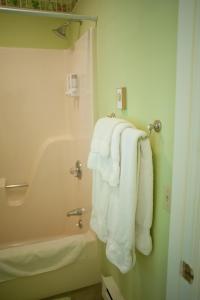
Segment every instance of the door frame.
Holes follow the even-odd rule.
[[[200,260],[200,242],[197,238],[200,234],[200,0],[180,0],[179,3],[177,57],[176,94],[175,121],[174,156],[173,169],[171,208],[169,241],[168,264],[166,300],[181,300],[190,299],[197,300],[200,296],[200,290],[198,283],[200,279],[199,268],[196,262]],[[190,285],[181,275],[181,263],[183,260],[193,268],[194,274],[194,281]]]

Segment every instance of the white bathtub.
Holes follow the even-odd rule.
[[[81,253],[74,262],[65,267],[52,271],[32,276],[22,277],[0,283],[0,300],[37,300],[68,291],[74,290],[100,282],[99,262],[96,237],[89,230],[89,224],[91,201],[91,177],[89,172],[86,167],[87,156],[89,144],[88,139],[75,140],[71,138],[64,137],[60,137],[55,139],[53,138],[44,143],[41,148],[33,167],[29,188],[24,195],[18,194],[14,191],[15,195],[8,193],[1,197],[0,206],[0,249],[16,249],[22,245],[28,245],[49,240],[57,240],[61,237],[82,235],[86,237],[87,242]],[[65,212],[78,207],[86,207],[86,212],[81,218],[83,223],[83,228],[76,227],[80,217],[67,217]],[[76,159],[80,159],[83,165],[83,175],[82,180],[75,179],[69,172],[69,169],[74,166]]]
[[[86,240],[86,244],[81,252],[78,256],[75,261],[66,266],[56,270],[32,276],[22,277],[0,283],[0,300],[37,300],[45,298],[54,295],[63,293],[69,291],[74,290],[100,282],[99,258],[97,246],[97,241],[95,235],[90,231],[82,235]],[[22,247],[19,245],[11,247]],[[37,245],[42,242],[39,242],[34,244]],[[26,245],[30,247],[30,243]],[[23,248],[26,247],[23,243]],[[0,251],[0,258],[1,256],[1,250]],[[3,250],[5,253],[5,248]],[[18,249],[16,248],[16,252]]]

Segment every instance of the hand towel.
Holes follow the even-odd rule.
[[[90,222],[90,227],[94,230],[98,237],[101,241],[106,242],[107,238],[107,215],[109,203],[110,193],[112,195],[113,187],[119,185],[120,169],[120,161],[121,157],[120,152],[121,135],[124,129],[133,125],[124,121],[112,119],[111,121],[107,122],[109,118],[104,118],[97,122],[95,128],[91,145],[91,150],[89,154],[88,162],[87,167],[93,170],[92,205],[92,210]],[[108,149],[108,156],[102,156],[99,149],[95,149],[95,139],[99,140],[100,131],[102,135],[103,130],[99,130],[99,127],[104,127],[106,121],[106,126],[110,126],[109,130],[109,134],[106,138],[107,143],[111,149]],[[95,137],[98,136],[98,139]],[[105,133],[105,127],[104,130]]]
[[[120,154],[121,136],[122,133],[126,128],[133,127],[133,125],[125,121],[121,123],[118,123],[115,127],[113,131],[112,136],[110,136],[111,140],[110,145],[110,153],[107,157],[103,156],[99,153],[90,152],[88,160],[88,168],[92,169],[93,170],[98,171],[104,181],[108,182],[109,185],[114,187],[118,185],[119,183],[120,171],[120,162],[121,156]]]
[[[148,139],[143,141],[139,143],[140,149],[140,165],[139,169],[138,192],[138,197],[136,215],[136,227],[135,231],[136,235],[136,247],[138,251],[145,255],[149,255],[152,250],[152,241],[150,233],[150,229],[152,224],[153,210],[153,174],[152,153],[150,143]]]
[[[123,122],[125,122],[124,120],[116,118],[105,117],[98,120],[95,126],[93,135],[92,139],[91,148],[91,153],[99,153],[101,156],[106,157],[110,154],[110,146],[112,134],[115,127],[117,125]]]

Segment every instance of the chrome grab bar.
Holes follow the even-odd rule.
[[[66,214],[68,217],[73,216],[79,216],[83,215],[83,213],[87,210],[84,208],[78,208],[74,209],[70,211],[69,210]]]
[[[26,183],[21,183],[23,184],[19,184],[5,185],[6,190],[7,189],[18,188],[28,187],[29,185]]]

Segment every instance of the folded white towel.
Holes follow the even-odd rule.
[[[116,186],[119,184],[120,172],[120,161],[121,157],[120,153],[121,137],[122,132],[127,128],[132,127],[133,125],[129,123],[124,121],[125,122],[119,123],[117,124],[113,130],[112,136],[110,136],[111,140],[110,145],[110,154],[106,157],[97,152],[90,152],[88,160],[88,168],[92,169],[93,170],[98,171],[104,181],[106,181],[111,186]]]
[[[95,127],[92,139],[91,148],[91,153],[98,153],[102,156],[107,157],[110,153],[110,147],[112,134],[115,127],[117,125],[126,121],[116,118],[105,117],[98,120],[95,126]]]

